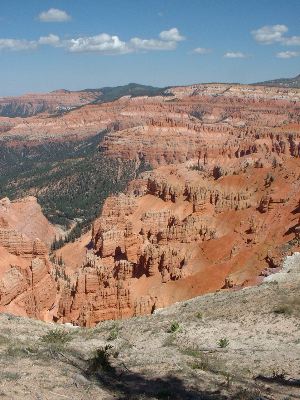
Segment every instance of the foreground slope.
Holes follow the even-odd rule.
[[[237,291],[226,291],[195,298],[189,301],[176,304],[147,317],[139,317],[116,322],[110,321],[103,322],[91,329],[62,326],[57,330],[55,325],[25,319],[6,314],[0,317],[0,356],[2,365],[0,386],[1,394],[8,399],[67,398],[100,399],[205,399],[268,400],[299,399],[300,376],[299,339],[299,325],[300,253],[286,259],[282,273],[272,275],[262,285]],[[228,340],[227,346],[222,348],[218,344],[223,337]],[[100,350],[95,358],[96,349]],[[111,346],[105,350],[106,345]]]

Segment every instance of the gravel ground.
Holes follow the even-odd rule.
[[[237,291],[221,291],[203,296],[156,311],[154,315],[119,321],[106,321],[93,328],[88,329],[50,324],[5,314],[0,315],[0,399],[106,399],[234,399],[238,400],[271,399],[277,400],[300,399],[300,252],[286,259],[282,271],[267,278],[261,285]]]

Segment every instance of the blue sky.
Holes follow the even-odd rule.
[[[111,86],[135,82],[160,86],[219,81],[248,83],[280,77],[294,76],[300,73],[300,0],[294,0],[25,0],[1,0],[0,17],[0,96],[20,94],[26,92],[48,91],[60,88],[77,89]]]

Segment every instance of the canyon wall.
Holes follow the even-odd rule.
[[[282,258],[299,248],[300,133],[300,89],[267,88],[243,85],[212,84],[169,88],[163,96],[133,98],[125,97],[110,103],[87,105],[59,117],[33,117],[1,120],[7,128],[0,136],[14,147],[26,140],[27,145],[34,146],[38,141],[73,140],[102,131],[104,136],[99,145],[99,151],[106,156],[123,160],[135,160],[137,164],[149,165],[149,172],[144,172],[129,184],[126,192],[113,195],[106,200],[101,214],[94,222],[90,233],[56,251],[52,263],[42,254],[41,243],[32,238],[24,239],[21,227],[8,234],[8,225],[1,234],[3,251],[29,262],[27,276],[31,276],[31,283],[48,278],[57,297],[37,308],[56,321],[91,326],[103,320],[122,318],[150,313],[157,308],[201,294],[218,290],[233,290],[257,283],[280,267]],[[25,285],[26,279],[14,270],[15,281]],[[40,271],[35,281],[32,277],[32,268]],[[16,254],[16,241],[22,250],[20,254]],[[27,291],[19,288],[16,293]]]
[[[49,248],[47,245],[53,241],[57,232],[55,228],[49,223],[42,213],[40,208],[35,198],[29,197],[19,201],[11,202],[6,198],[0,200],[0,310],[13,313],[20,315],[25,315],[42,319],[49,319],[49,311],[54,305],[56,298],[56,283],[51,275],[53,267],[49,260]]]

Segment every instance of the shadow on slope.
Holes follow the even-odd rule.
[[[213,392],[201,391],[187,387],[181,379],[173,375],[168,375],[162,378],[150,378],[148,379],[143,375],[129,371],[125,371],[118,373],[115,371],[108,374],[103,374],[97,373],[94,377],[101,388],[105,388],[111,392],[118,394],[118,399],[122,400],[133,399],[148,399],[185,400],[194,400],[198,399],[207,400],[225,400],[229,397],[222,395],[217,391]]]

